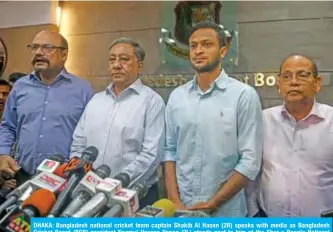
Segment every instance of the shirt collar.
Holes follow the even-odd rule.
[[[56,78],[55,80],[62,77],[66,79],[71,80],[72,78],[72,77],[67,71],[65,68],[63,68]],[[29,79],[34,79],[41,80],[37,77],[35,69],[32,73],[30,73],[29,77],[31,78]]]
[[[143,87],[143,86],[142,82],[140,78],[137,79],[137,80],[132,83],[129,87],[124,90],[125,91],[129,89],[133,90],[138,94],[140,94]],[[113,93],[112,88],[113,90],[114,83],[112,82],[107,86],[106,91],[108,93]]]
[[[215,86],[222,90],[222,89],[226,89],[228,83],[229,77],[224,70],[225,69],[222,69],[219,75],[211,85],[211,88]],[[193,90],[197,89],[197,83],[196,79],[197,75],[196,74],[190,83],[189,88],[189,90]]]
[[[320,106],[316,101],[314,98],[314,101],[313,106],[310,112],[302,121],[307,119],[313,116],[322,120],[326,119],[325,118],[325,115]],[[283,117],[292,118],[293,118],[287,110],[284,103],[281,108],[281,113]]]

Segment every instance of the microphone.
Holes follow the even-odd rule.
[[[65,158],[61,155],[60,154],[57,154],[53,155],[44,160],[43,161],[37,168],[36,173],[38,174],[41,172],[47,172],[51,173],[55,171],[59,165],[65,162]],[[19,171],[15,173],[15,177],[14,178],[19,182],[24,182],[28,181],[27,176],[27,174],[22,170],[24,169],[20,169]],[[10,188],[1,188],[0,191],[0,203],[2,203],[6,200],[6,196],[13,190]]]
[[[18,209],[5,219],[5,220],[2,224],[5,229],[9,231],[30,231],[30,219],[34,217],[44,217],[48,212],[50,210],[56,199],[54,194],[50,191],[45,189],[40,189],[35,191],[34,191],[28,199],[22,203],[22,210]]]
[[[92,164],[96,159],[98,155],[98,149],[92,146],[85,149],[85,150],[82,154],[81,158],[74,157],[68,164],[65,169],[65,176],[70,177],[65,188],[61,191],[55,204],[49,213],[48,217],[55,217],[59,215],[63,209],[66,204],[67,204],[72,192],[86,173],[92,169]]]
[[[320,216],[321,217],[329,217],[333,218],[333,210],[327,210],[323,212],[322,212]]]
[[[136,193],[131,192],[128,194],[129,189],[122,189],[121,191],[117,193],[115,197],[112,197],[112,202],[115,203],[111,207],[103,216],[104,217],[112,217],[129,216],[133,216],[134,212],[136,212],[139,208],[139,199],[140,199],[144,198],[147,194],[148,192],[148,188],[145,184],[141,183],[136,183],[130,191],[134,191]],[[133,194],[132,197],[128,197],[127,195],[130,195]],[[122,193],[123,190],[126,192]]]
[[[94,172],[90,171],[88,172],[76,187],[73,192],[72,195],[72,199],[73,199],[69,205],[63,212],[60,216],[61,217],[70,217],[75,214],[80,207],[82,206],[91,199],[92,195],[96,192],[95,188],[98,183],[109,176],[111,172],[111,169],[106,165],[101,165],[101,166],[97,168]]]
[[[175,211],[175,207],[173,202],[165,198],[164,198],[157,201],[151,206],[147,206],[140,210],[136,213],[136,217],[149,217],[147,218],[156,217],[171,217],[173,216]]]
[[[91,217],[95,215],[101,210],[103,209],[106,204],[111,204],[113,200],[112,196],[121,190],[122,185],[121,181],[110,178],[105,178],[105,179],[100,182],[100,183],[96,185],[96,194],[71,217],[73,217],[77,218],[84,217]]]
[[[53,192],[58,191],[60,191],[62,186],[66,183],[66,180],[51,173],[46,172],[42,172],[42,173],[37,174],[34,178],[29,181],[27,181],[9,193],[6,197],[7,198],[5,202],[3,202],[0,206],[0,215],[10,206],[14,204],[19,200],[21,201],[27,199],[33,191],[39,188],[44,188],[49,190]]]
[[[124,173],[120,173],[113,178],[114,179],[121,181],[122,186],[123,188],[127,188],[130,183],[130,176],[128,174]]]

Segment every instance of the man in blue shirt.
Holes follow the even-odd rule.
[[[213,211],[217,217],[244,217],[247,213],[244,189],[249,180],[254,180],[259,172],[262,155],[262,117],[260,101],[256,91],[251,87],[228,76],[222,68],[221,59],[227,54],[227,47],[219,25],[208,22],[198,24],[194,27],[189,39],[191,64],[197,73],[193,80],[177,88],[171,94],[166,109],[166,140],[163,160],[164,166],[167,197],[173,201],[178,209],[201,210]]]
[[[49,31],[40,31],[28,47],[31,53],[31,60],[34,70],[33,72],[17,81],[14,86],[8,97],[4,112],[0,129],[0,172],[12,175],[17,171],[18,167],[14,161],[9,155],[14,142],[17,141],[18,163],[24,171],[30,174],[34,174],[37,167],[45,158],[58,152],[68,158],[74,130],[87,103],[93,95],[93,91],[89,83],[67,72],[64,66],[67,59],[68,49],[68,44],[65,38],[58,33]]]

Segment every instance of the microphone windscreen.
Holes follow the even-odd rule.
[[[174,215],[175,211],[175,206],[173,202],[165,198],[164,198],[155,202],[152,206],[153,207],[161,209],[164,211],[164,217],[172,217]]]
[[[61,165],[52,173],[54,174],[65,179],[67,179],[67,178],[64,173],[67,166],[67,163],[65,163]]]
[[[126,173],[120,173],[113,178],[115,179],[121,181],[122,185],[123,188],[127,188],[130,183],[130,176]]]
[[[96,160],[99,153],[98,149],[95,147],[93,146],[89,146],[91,147],[87,147],[82,153],[81,159],[91,163],[95,162],[95,160]]]
[[[39,189],[35,191],[26,199],[26,200],[22,202],[22,208],[29,206],[31,206],[35,208],[39,211],[39,216],[42,217],[46,216],[47,214],[51,209],[55,203],[56,202],[56,198],[54,194],[50,191],[46,189]]]

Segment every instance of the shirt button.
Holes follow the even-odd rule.
[[[46,119],[46,117],[43,117],[42,120],[45,121]]]
[[[46,102],[45,100],[45,104],[48,104],[47,100]]]
[[[43,138],[43,135],[38,136],[41,138]]]
[[[48,86],[48,90],[49,89],[52,87]]]

